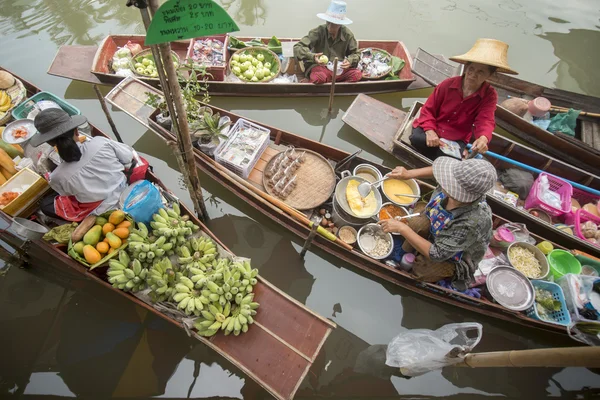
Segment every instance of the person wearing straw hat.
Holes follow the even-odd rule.
[[[85,123],[87,119],[80,115],[71,116],[62,109],[52,108],[41,111],[34,119],[34,124],[38,132],[30,139],[30,144],[35,147],[45,143],[55,146],[62,161],[49,176],[49,185],[58,193],[42,199],[40,208],[45,215],[69,221],[81,221],[89,214],[98,215],[117,207],[120,194],[127,186],[127,178],[123,170],[131,166],[134,158],[133,149],[126,145],[103,137],[95,137],[80,144],[77,127]]]
[[[336,76],[336,82],[358,82],[362,77],[362,72],[356,68],[360,58],[357,42],[351,30],[346,26],[353,22],[346,15],[346,2],[333,0],[325,14],[320,12],[317,17],[327,22],[313,29],[297,43],[294,46],[294,55],[304,68],[306,81],[317,84],[331,82],[333,78],[333,73],[327,66],[327,62],[332,62],[336,56],[339,60],[338,65],[343,71]]]
[[[405,252],[418,251],[412,270],[419,280],[431,283],[453,277],[453,286],[462,291],[466,290],[479,263],[483,258],[492,236],[492,213],[485,200],[485,193],[492,188],[497,179],[496,169],[485,159],[473,159],[460,161],[450,157],[440,157],[434,161],[433,166],[408,171],[403,167],[396,167],[387,177],[397,179],[423,179],[435,178],[439,185],[434,191],[428,204],[419,216],[411,218],[406,222],[390,219],[379,222],[385,232],[399,233],[405,239],[402,248]]]
[[[465,65],[463,75],[446,79],[437,86],[420,111],[420,116],[415,119],[410,139],[413,146],[422,154],[433,160],[440,156],[451,154],[444,149],[457,143],[460,150],[454,154],[466,156],[465,145],[474,139],[472,150],[477,153],[486,153],[495,125],[494,115],[498,97],[495,89],[486,80],[496,73],[518,74],[508,66],[507,60],[508,44],[494,39],[478,39],[473,47],[465,54],[449,58],[451,60]]]

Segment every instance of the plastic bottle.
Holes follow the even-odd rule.
[[[402,256],[402,257],[400,265],[402,270],[407,271],[407,272],[413,269],[412,268],[412,267],[415,260],[415,255],[411,253],[407,253]]]

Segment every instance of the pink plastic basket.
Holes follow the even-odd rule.
[[[572,186],[567,182],[557,177],[543,173],[540,174],[534,183],[526,200],[525,205],[525,209],[539,208],[546,212],[550,215],[555,217],[571,212],[571,198],[573,191]],[[541,179],[544,175],[547,177],[550,186],[550,190],[558,194],[561,200],[561,208],[559,209],[548,204],[543,201],[540,196]]]
[[[593,221],[596,225],[600,225],[600,218],[582,209],[578,209],[575,213],[570,213],[566,215],[565,220],[566,225],[574,225],[574,234],[578,237],[582,239],[587,241],[588,239],[584,237],[582,232],[581,225],[588,221]]]
[[[578,201],[581,206],[589,203],[596,204],[600,212],[600,196],[595,195],[583,190],[577,188],[573,188],[572,198]],[[575,215],[574,217],[575,210],[574,212],[572,208],[569,213],[565,214],[565,221],[569,220],[574,222]],[[573,223],[569,223],[570,225]]]

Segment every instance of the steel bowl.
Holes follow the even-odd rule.
[[[40,240],[48,231],[48,229],[41,225],[35,222],[19,217],[14,217],[10,226],[10,227],[15,233],[21,237],[31,240]]]
[[[358,173],[366,173],[373,176],[374,180],[373,182],[381,180],[383,177],[380,171],[375,167],[369,164],[367,164],[363,163],[358,165],[354,168],[353,173],[354,176],[358,176]],[[381,182],[380,182],[375,185],[375,187],[379,188],[381,186]]]
[[[387,203],[383,203],[380,209],[380,211],[376,217],[376,218],[378,221],[382,219],[378,216],[381,212],[381,211],[385,206],[390,205],[400,208],[404,213],[403,217],[410,214],[408,210],[404,207],[397,205],[391,202],[385,202]],[[394,235],[401,235],[398,233],[391,233]],[[405,220],[403,221],[407,221],[409,220]]]
[[[414,198],[407,203],[401,203],[396,201],[390,196],[385,192],[383,182],[381,186],[381,191],[386,199],[396,205],[406,207],[410,207],[417,203],[419,200],[418,198]],[[421,196],[420,186],[415,179],[408,179],[404,180],[408,185],[411,189],[414,195]]]
[[[540,262],[541,268],[541,275],[538,277],[527,278],[530,279],[535,279],[537,280],[546,278],[550,271],[549,263],[546,257],[539,248],[531,244],[524,242],[514,242],[508,247],[507,252],[507,257],[511,265],[516,269],[517,269],[513,261],[510,256],[510,252],[511,248],[516,247],[521,247],[529,250],[533,252],[536,258]]]
[[[385,233],[379,225],[375,223],[371,223],[363,226],[358,232],[357,237],[357,242],[360,249],[363,253],[374,259],[382,260],[390,256],[393,251],[394,245],[393,236],[389,233]],[[390,244],[390,248],[386,255],[380,256],[375,256],[371,255],[369,251],[366,250],[363,242],[364,241],[360,239],[367,229],[373,229],[374,231],[381,232],[387,239]]]
[[[341,173],[342,179],[337,183],[334,194],[337,203],[345,213],[352,217],[363,221],[364,222],[376,216],[380,210],[382,202],[382,197],[379,190],[373,190],[377,204],[375,211],[372,214],[364,216],[357,216],[351,209],[348,203],[346,195],[346,188],[351,179],[359,182],[359,184],[368,181],[360,177],[351,175],[350,171],[344,171]]]
[[[486,279],[486,286],[489,293],[496,302],[508,309],[515,311],[523,311],[528,309],[534,304],[535,296],[535,292],[532,284],[526,276],[511,266],[497,266],[491,270]]]

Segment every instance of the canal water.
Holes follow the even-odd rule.
[[[393,337],[407,329],[435,329],[447,323],[477,321],[484,325],[479,351],[522,349],[573,345],[568,339],[497,321],[423,298],[371,277],[317,250],[309,252],[303,261],[298,256],[302,242],[208,178],[201,176],[210,216],[209,227],[238,255],[250,257],[266,279],[316,312],[334,321],[338,325],[297,393],[297,398],[442,398],[465,399],[494,398],[528,399],[555,398],[576,399],[595,398],[600,390],[599,372],[580,368],[527,369],[448,369],[404,380],[395,371],[384,367],[376,356]],[[0,287],[0,346],[3,361],[0,365],[0,397],[48,398],[65,397],[96,398],[230,398],[267,399],[271,396],[231,364],[178,329],[115,294],[68,271],[49,271],[44,264],[21,270],[4,259]],[[348,0],[348,15],[357,39],[400,39],[414,52],[418,46],[436,54],[455,55],[467,51],[478,36],[496,38],[510,43],[509,62],[522,78],[549,86],[599,96],[600,3],[596,0],[567,1],[535,0]],[[126,0],[0,0],[0,64],[46,90],[65,98],[105,132],[110,131],[91,86],[45,74],[60,44],[95,45],[108,34],[143,32],[139,11],[125,7]],[[340,120],[352,98],[336,98],[332,117],[326,116],[327,99],[212,98],[212,104],[348,151],[362,148],[365,157],[392,166],[394,162]],[[320,23],[315,14],[326,10],[329,0],[218,0],[238,23],[243,36],[299,37]],[[175,160],[163,142],[120,111],[112,110],[112,115],[125,141],[147,156],[161,179],[189,204]],[[414,101],[428,96],[427,90],[412,93],[375,96],[389,104],[407,109]]]

